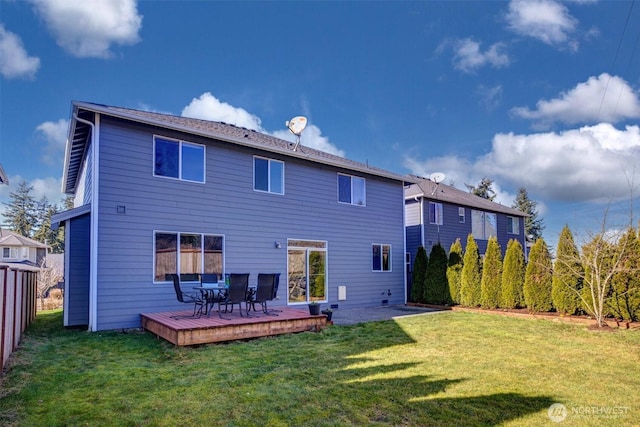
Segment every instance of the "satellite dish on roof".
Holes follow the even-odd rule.
[[[434,172],[436,173],[432,173],[429,177],[429,179],[437,184],[441,183],[445,178],[445,174],[440,172]]]
[[[286,121],[285,124],[292,134],[293,133],[297,138],[296,145],[294,146],[293,151],[296,151],[298,146],[300,142],[300,137],[305,128],[307,124],[307,118],[303,116],[297,116],[288,121]]]

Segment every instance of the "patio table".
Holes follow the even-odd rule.
[[[216,301],[216,291],[217,293],[217,298],[221,298],[223,294],[225,296],[228,289],[228,285],[225,285],[224,282],[220,282],[216,285],[200,286],[193,287],[194,290],[199,290],[205,296],[207,303],[206,315],[210,318],[210,314]],[[257,285],[249,285],[247,293],[247,300],[250,300],[256,291]]]

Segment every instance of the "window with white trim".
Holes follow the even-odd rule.
[[[254,156],[254,190],[257,191],[267,192],[277,194],[284,194],[284,162],[281,161]]]
[[[459,207],[458,209],[459,223],[465,223],[465,208],[463,207]]]
[[[372,270],[375,272],[391,272],[391,245],[387,244],[372,244]]]
[[[343,203],[361,206],[366,206],[366,184],[364,178],[348,175],[338,173],[337,177],[338,179],[338,202]]]
[[[430,224],[443,225],[443,207],[442,203],[429,202],[429,220]]]
[[[520,218],[518,217],[512,217],[508,216],[507,219],[507,232],[510,234],[519,234],[520,229],[519,226],[519,222]]]
[[[154,176],[204,183],[205,181],[205,147],[204,145],[154,136]]]
[[[472,210],[472,233],[474,237],[479,240],[487,240],[491,237],[496,235],[496,230],[497,218],[496,213],[485,212],[483,211]]]
[[[14,247],[4,247],[3,250],[3,258],[8,259],[17,259],[18,257],[18,248]]]
[[[168,232],[156,231],[154,235],[154,282],[166,282],[168,274],[207,274],[214,273],[222,278],[224,267],[224,236],[194,233]]]

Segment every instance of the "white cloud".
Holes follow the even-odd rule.
[[[45,139],[46,145],[42,152],[42,157],[43,161],[49,164],[60,164],[64,153],[66,142],[68,126],[68,121],[64,119],[61,119],[56,122],[47,121],[41,124],[36,128],[37,132]]]
[[[239,107],[235,107],[219,100],[209,92],[203,93],[199,98],[194,98],[182,111],[181,116],[214,121],[219,121],[264,133],[270,133],[262,128],[262,122],[260,118]],[[310,123],[306,128],[301,137],[301,144],[316,149],[329,153],[344,157],[345,153],[330,142],[328,138],[322,135],[320,128]],[[272,136],[292,142],[295,142],[296,138],[288,129],[271,132]]]
[[[496,43],[490,46],[486,51],[482,52],[480,48],[480,43],[468,38],[467,39],[459,40],[455,42],[453,47],[454,51],[454,56],[453,60],[455,68],[468,73],[486,65],[490,65],[496,68],[500,68],[509,65],[510,60],[507,54],[505,53],[506,47],[503,43]]]
[[[113,44],[126,45],[132,45],[141,41],[138,33],[142,24],[142,16],[138,14],[136,0],[66,0],[62,1],[52,0],[31,0],[40,15],[55,38],[58,45],[72,55],[79,57],[89,57],[108,58],[113,55],[110,49]]]
[[[479,105],[483,107],[486,111],[491,111],[497,107],[500,103],[502,99],[503,89],[501,85],[497,85],[492,87],[488,87],[483,85],[479,85],[476,90],[476,94],[479,98]]]
[[[569,12],[566,6],[555,0],[512,0],[509,5],[509,9],[506,15],[506,19],[508,28],[518,34],[534,38],[539,40],[546,44],[554,46],[566,46],[573,50],[577,50],[578,45],[576,41],[571,38],[576,29],[577,21]]]
[[[628,199],[630,195],[629,181],[640,183],[640,127],[628,125],[623,131],[604,123],[558,133],[539,133],[527,135],[497,134],[493,139],[491,152],[471,161],[453,156],[429,159],[425,161],[406,158],[404,164],[414,173],[425,176],[434,171],[441,171],[447,174],[446,182],[453,178],[459,188],[464,188],[463,183],[476,184],[483,175],[494,180],[497,185],[514,189],[524,187],[532,194],[536,194],[543,199],[572,202],[604,202]],[[510,206],[512,199],[500,202]]]
[[[263,132],[260,118],[250,113],[245,110],[220,101],[209,92],[203,93],[199,98],[193,98],[191,102],[182,111],[181,116],[213,121],[219,121],[245,128]]]
[[[24,47],[21,39],[15,34],[5,29],[4,25],[0,24],[0,74],[8,79],[15,78],[26,78],[30,79],[34,78],[36,73],[40,66],[40,59],[37,57],[29,56]]]
[[[580,83],[570,91],[561,93],[558,98],[550,100],[541,100],[537,102],[535,110],[530,110],[526,107],[517,107],[512,110],[512,114],[528,119],[537,120],[539,126],[545,126],[555,122],[561,122],[566,124],[591,123],[602,121],[614,123],[627,118],[640,118],[640,102],[638,94],[629,85],[625,80],[619,77],[604,73],[597,77],[591,77],[585,82]]]

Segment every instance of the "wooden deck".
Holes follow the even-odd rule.
[[[326,315],[311,316],[307,310],[296,309],[285,307],[278,307],[278,316],[274,316],[251,312],[252,318],[240,317],[236,308],[233,313],[224,314],[225,319],[220,319],[217,312],[213,312],[209,318],[205,315],[195,319],[174,319],[170,316],[191,314],[191,311],[152,313],[141,314],[142,328],[178,346],[186,346],[246,339],[307,331],[319,331],[327,326]]]

